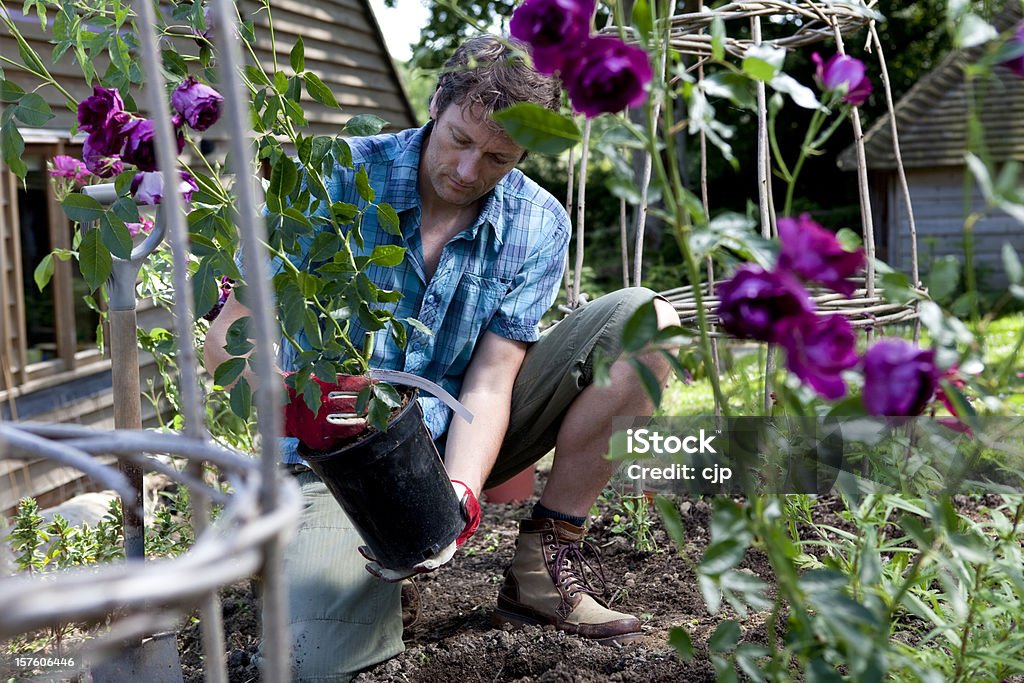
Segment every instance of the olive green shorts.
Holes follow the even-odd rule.
[[[304,506],[297,535],[287,549],[284,568],[289,602],[293,677],[295,681],[346,682],[357,672],[403,652],[401,616],[400,584],[390,584],[376,579],[364,569],[365,561],[356,549],[362,542],[357,531],[324,485],[310,470],[300,467],[292,467],[303,494]],[[592,381],[594,359],[600,354],[611,360],[620,355],[623,327],[633,312],[656,296],[648,289],[630,288],[604,296],[585,305],[546,331],[529,349],[514,386],[510,424],[503,447],[486,487],[497,485],[531,465],[554,447],[560,423],[572,402]]]
[[[626,322],[638,308],[649,302],[657,295],[647,288],[627,288],[598,298],[588,303],[544,332],[540,340],[529,348],[513,389],[510,423],[499,457],[486,483],[485,489],[500,484],[536,462],[554,447],[562,419],[577,396],[592,383],[594,361],[599,355],[613,361],[622,352],[622,334]]]

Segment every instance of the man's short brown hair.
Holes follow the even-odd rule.
[[[479,105],[486,116],[517,103],[530,102],[554,111],[559,109],[561,87],[556,78],[537,73],[526,58],[526,47],[518,41],[489,34],[485,34],[466,40],[445,64],[439,77],[434,99],[438,117],[452,102],[458,106]]]

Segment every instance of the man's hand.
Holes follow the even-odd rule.
[[[363,557],[369,561],[365,566],[368,572],[385,581],[394,583],[415,575],[434,571],[451,560],[457,549],[465,543],[479,527],[481,515],[481,508],[475,495],[463,482],[453,480],[452,485],[460,502],[461,512],[466,523],[464,529],[454,541],[435,555],[411,567],[403,568],[388,568],[381,565],[367,545],[357,548]]]
[[[322,394],[320,407],[315,416],[302,397],[292,387],[287,387],[289,401],[285,408],[285,435],[298,438],[306,447],[315,450],[328,450],[358,434],[366,429],[366,418],[355,413],[355,405],[359,392],[371,383],[367,376],[350,376],[340,375],[336,383],[325,382],[316,377],[311,378],[321,386]]]

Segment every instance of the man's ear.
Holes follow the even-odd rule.
[[[435,92],[431,98],[429,105],[429,115],[432,120],[436,120],[438,118],[437,103],[439,97],[440,89],[434,91]]]

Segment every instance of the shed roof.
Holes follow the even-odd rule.
[[[963,165],[968,139],[968,97],[971,89],[980,103],[978,110],[988,149],[993,161],[1024,160],[1024,81],[1005,68],[996,66],[991,78],[975,79],[969,85],[965,76],[965,68],[979,59],[985,47],[950,52],[936,68],[920,79],[896,104],[895,111],[904,168],[931,168]],[[889,114],[876,120],[865,135],[865,150],[868,168],[874,170],[891,170],[896,168]],[[838,161],[839,167],[850,171],[856,167],[855,148],[851,145],[840,154]],[[1000,18],[1009,26],[1019,15],[1019,11]]]

